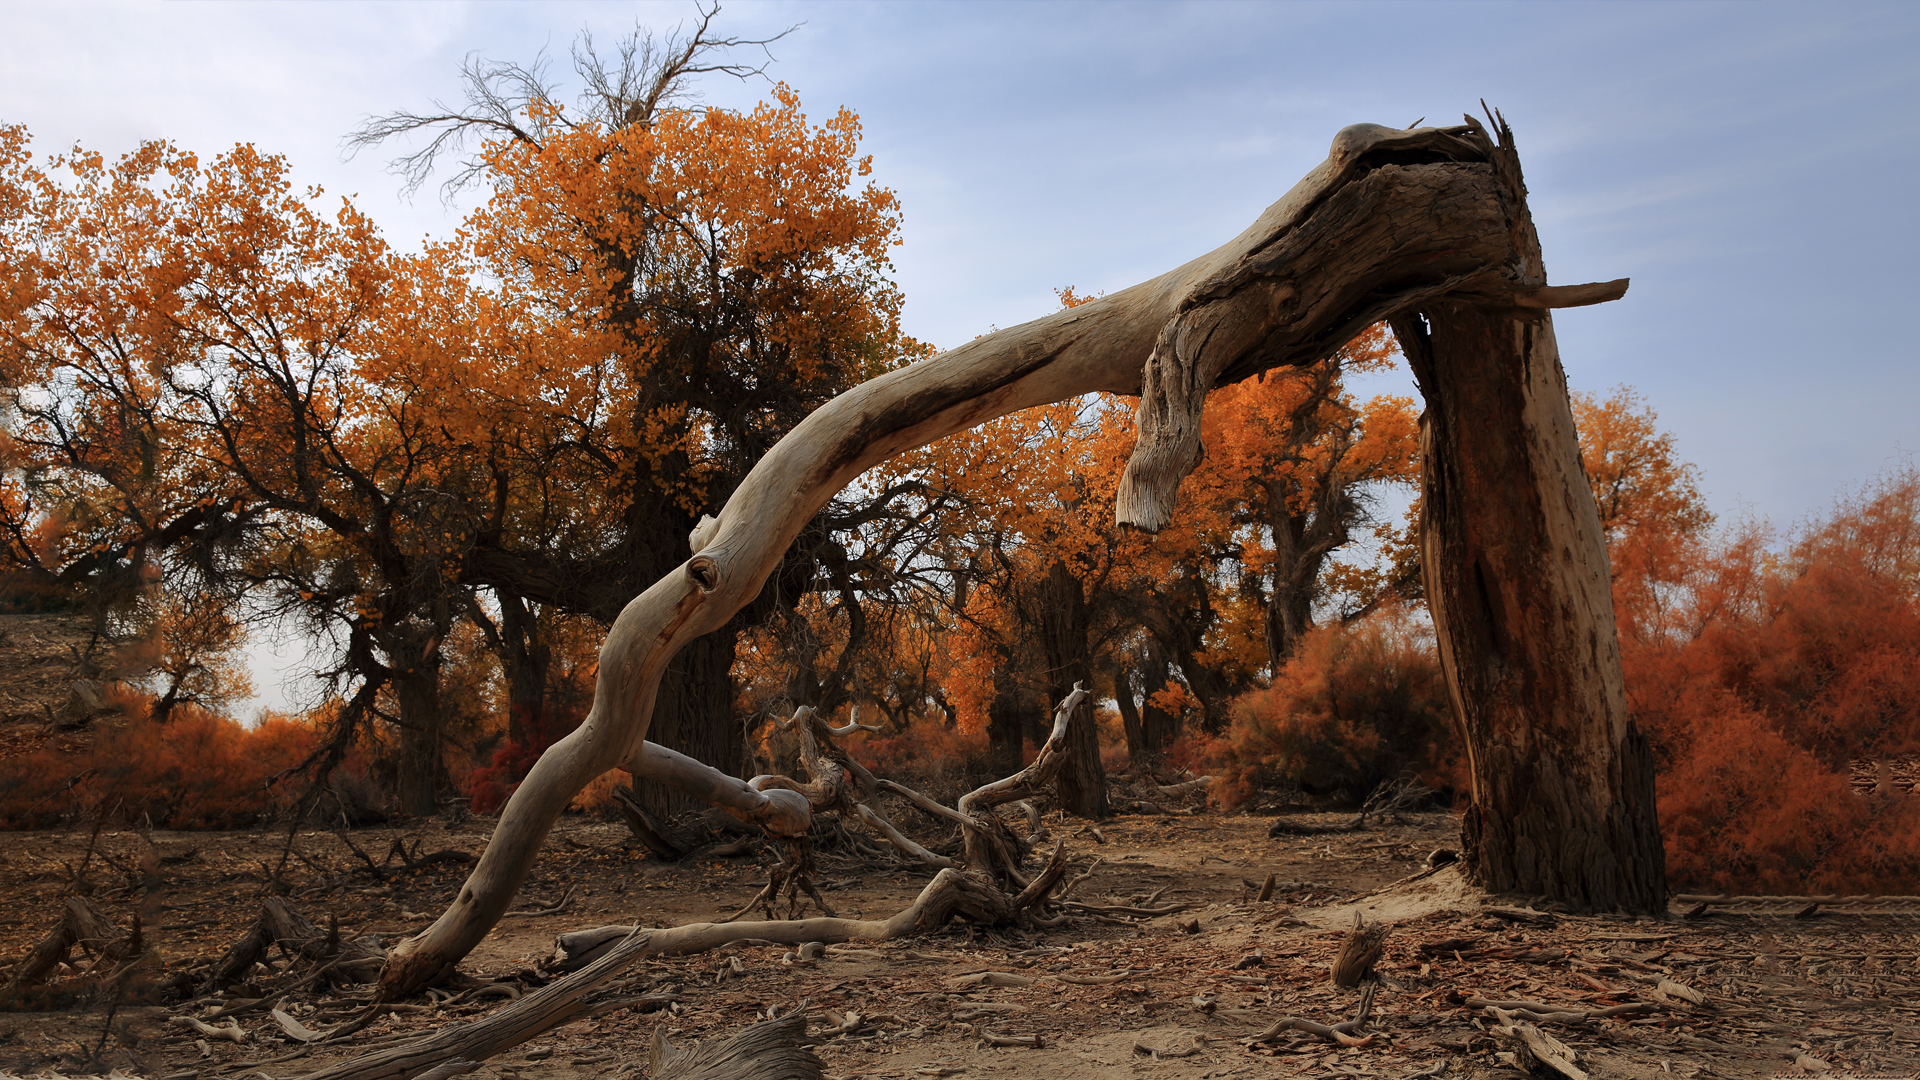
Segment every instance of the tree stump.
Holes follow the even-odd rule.
[[[1345,939],[1332,965],[1331,978],[1336,985],[1348,989],[1358,987],[1369,974],[1383,952],[1385,943],[1392,930],[1392,925],[1388,923],[1366,924],[1357,910],[1354,916],[1354,925]]]

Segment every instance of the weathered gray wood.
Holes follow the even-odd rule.
[[[805,799],[793,792],[776,789],[763,790],[751,782],[734,777],[690,757],[643,739],[624,764],[636,781],[662,784],[722,809],[740,821],[761,826],[775,835],[794,836],[805,834],[811,823],[811,812]],[[531,772],[522,787],[533,780]]]
[[[410,1042],[338,1063],[307,1075],[300,1080],[412,1080],[450,1061],[482,1061],[579,1017],[603,1010],[608,1005],[589,1000],[591,994],[613,976],[643,957],[701,952],[735,941],[750,940],[795,945],[811,942],[882,941],[939,928],[956,916],[987,925],[1002,924],[1044,895],[1041,888],[1012,898],[981,879],[950,869],[940,871],[908,907],[885,921],[830,918],[731,923],[702,923],[652,930],[630,927],[604,927],[560,936],[556,944],[561,953],[552,966],[572,974],[472,1021],[452,1025]],[[1064,871],[1064,850],[1058,848],[1045,876],[1050,888]]]
[[[798,1011],[780,1019],[752,1026],[724,1040],[714,1040],[677,1050],[666,1043],[664,1027],[656,1028],[652,1039],[650,1076],[655,1080],[820,1080],[824,1077],[823,1062],[804,1043],[808,1019]]]

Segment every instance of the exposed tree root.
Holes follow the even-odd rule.
[[[1300,1031],[1343,1046],[1352,1048],[1365,1047],[1373,1042],[1374,1036],[1361,1034],[1368,1018],[1377,984],[1369,982],[1365,987],[1354,1017],[1350,1020],[1330,1025],[1293,1017],[1283,1018],[1261,1033],[1250,1038],[1249,1043],[1268,1042],[1290,1031]]]

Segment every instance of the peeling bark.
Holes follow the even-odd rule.
[[[1463,823],[1465,859],[1471,879],[1489,890],[1544,895],[1579,910],[1666,911],[1664,863],[1655,810],[1650,750],[1628,717],[1611,601],[1609,567],[1596,505],[1580,461],[1563,372],[1546,303],[1620,292],[1625,283],[1548,290],[1511,133],[1503,124],[1492,160],[1511,216],[1513,303],[1475,296],[1431,302],[1393,322],[1424,396],[1422,562],[1443,667],[1469,756],[1473,798]]]

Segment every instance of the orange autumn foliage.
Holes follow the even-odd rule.
[[[1850,786],[1851,762],[1920,759],[1920,471],[1908,464],[1838,502],[1830,518],[1805,524],[1778,547],[1765,529],[1750,524],[1719,540],[1695,544],[1667,564],[1668,587],[1648,591],[1629,581],[1616,586],[1630,708],[1657,747],[1661,817],[1674,887],[1687,890],[1792,893],[1920,891],[1920,798],[1901,789],[1857,794]]]
[[[0,828],[42,828],[98,816],[117,823],[145,824],[167,829],[237,829],[274,820],[304,791],[301,777],[290,775],[317,747],[321,733],[311,723],[272,714],[250,728],[192,705],[177,706],[166,725],[146,721],[138,701],[123,701],[136,718],[97,728],[91,744],[71,754],[49,747],[8,759],[0,773]]]
[[[340,649],[315,661],[350,698],[342,721],[374,729],[377,710],[400,715],[402,737],[368,743],[397,755],[390,775],[421,813],[453,794],[469,730],[443,725],[456,679],[448,646],[489,602],[545,614],[498,621],[488,645],[523,659],[556,649],[546,626],[557,612],[610,621],[625,600],[674,561],[689,527],[768,445],[821,400],[922,350],[901,333],[887,258],[898,239],[898,200],[872,182],[851,111],[811,124],[790,89],[748,111],[673,108],[638,124],[528,121],[542,138],[489,145],[482,171],[495,196],[450,240],[401,256],[347,203],[324,207],[316,190],[298,191],[285,160],[244,145],[207,162],[161,141],[114,161],[80,149],[36,169],[22,127],[0,127],[0,386],[28,389],[0,444],[0,575],[123,581],[115,631],[152,635],[178,700],[216,706],[246,691],[230,661],[229,605],[273,611]],[[529,760],[574,722],[565,700],[542,710],[540,663],[502,664],[514,692],[513,746],[483,767],[476,798],[497,802]],[[196,592],[221,596],[182,619],[152,600]]]
[[[894,779],[925,790],[931,789],[944,794],[994,779],[982,771],[988,749],[985,731],[963,731],[932,715],[919,718],[896,734],[860,733],[842,740],[847,753],[876,776]]]
[[[1310,631],[1268,686],[1235,699],[1230,727],[1217,738],[1198,733],[1187,736],[1169,754],[1176,763],[1199,774],[1213,774],[1212,799],[1221,806],[1237,806],[1260,788],[1277,787],[1354,802],[1364,799],[1376,786],[1407,771],[1440,791],[1456,787],[1463,776],[1448,697],[1429,627],[1416,613],[1394,604],[1350,626],[1324,626]]]

